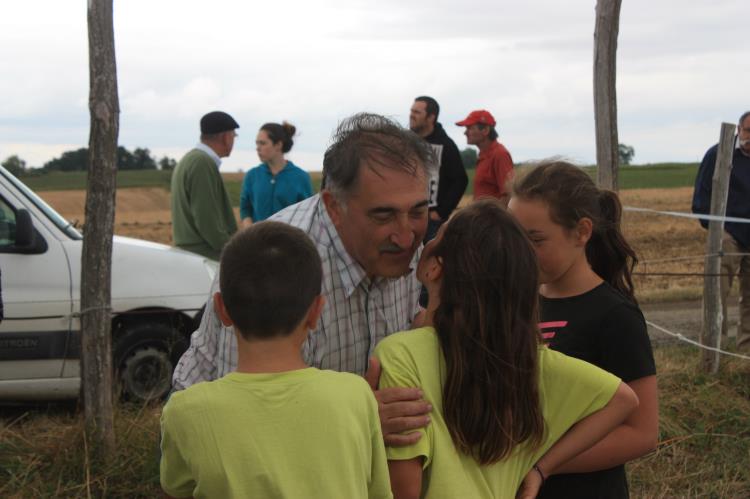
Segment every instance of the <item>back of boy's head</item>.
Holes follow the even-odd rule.
[[[283,223],[264,220],[236,233],[223,249],[220,267],[220,289],[227,312],[237,330],[247,339],[290,335],[301,322],[313,301],[321,293],[322,275],[321,260],[315,245],[303,231]]]

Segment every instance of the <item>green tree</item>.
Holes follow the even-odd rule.
[[[628,145],[620,143],[618,146],[618,151],[619,161],[620,165],[629,165],[633,158],[635,154],[634,148]]]
[[[177,162],[175,159],[164,156],[159,160],[158,165],[161,170],[170,171],[174,170],[176,166]]]
[[[462,150],[461,149],[460,153],[463,164],[466,169],[473,169],[476,167],[477,159],[477,153],[475,149],[471,148],[466,148]]]
[[[122,146],[118,146],[117,151],[117,170],[129,170],[144,169],[153,170],[157,169],[157,165],[148,148],[136,148],[132,153],[126,148]],[[69,171],[86,170],[88,158],[88,148],[83,147],[74,151],[67,151],[62,154],[60,158],[55,158],[44,165],[42,169],[45,171],[61,171],[65,172]]]
[[[134,169],[149,170],[153,170],[157,169],[157,165],[148,148],[137,148],[133,151],[134,165]]]
[[[2,166],[15,176],[18,176],[24,173],[26,169],[26,162],[16,155],[12,155],[7,158],[2,162]]]
[[[117,146],[117,170],[131,170],[136,169],[136,160],[134,155],[123,146]]]
[[[58,158],[54,158],[43,165],[42,169],[45,171],[83,171],[87,169],[88,153],[88,148],[83,147],[74,151],[66,151]]]

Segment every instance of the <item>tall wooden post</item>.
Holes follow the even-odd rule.
[[[597,0],[596,11],[594,62],[594,103],[598,176],[597,180],[600,187],[614,190],[618,190],[618,143],[616,83],[616,61],[617,41],[619,30],[619,19],[621,0]]]
[[[113,422],[113,384],[111,346],[111,269],[115,198],[117,140],[119,128],[119,110],[113,24],[113,0],[88,0],[88,17],[90,88],[89,98],[90,128],[85,224],[82,254],[81,297],[81,334],[82,388],[87,437],[95,458],[107,460],[113,456],[115,445]]]
[[[707,346],[719,348],[721,344],[721,328],[723,319],[721,289],[721,256],[713,256],[721,253],[724,224],[723,220],[718,221],[712,220],[709,225],[706,254],[704,285],[704,311],[701,343]],[[716,163],[712,179],[711,202],[711,215],[725,216],[728,194],[729,178],[732,166],[731,161],[733,150],[735,124],[722,123]],[[717,373],[719,368],[720,353],[703,349],[701,367],[702,371],[708,373]]]

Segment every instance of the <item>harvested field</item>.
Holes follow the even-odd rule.
[[[641,262],[636,269],[636,273],[700,273],[703,269],[703,260],[699,258],[689,260],[663,261],[676,258],[698,257],[704,253],[705,233],[694,220],[651,214],[625,212],[623,227],[626,236],[637,252]],[[118,190],[116,204],[115,234],[145,239],[166,244],[172,244],[169,193],[161,188],[130,188]],[[641,299],[648,301],[664,299],[693,299],[699,297],[702,280],[698,277],[651,275],[637,275],[634,280]],[[637,189],[621,191],[622,205],[672,211],[690,211],[692,188],[673,188],[669,189]],[[85,191],[45,191],[38,193],[64,217],[84,223]]]

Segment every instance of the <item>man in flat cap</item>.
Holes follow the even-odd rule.
[[[497,139],[499,135],[495,129],[496,121],[490,112],[485,110],[474,110],[465,119],[456,123],[456,125],[466,127],[465,133],[468,144],[478,146],[479,154],[474,177],[474,200],[483,197],[494,197],[499,199],[507,206],[509,199],[509,189],[513,174],[513,163],[510,153]]]
[[[237,230],[237,223],[219,169],[221,158],[230,156],[236,135],[235,130],[240,127],[229,114],[219,111],[213,111],[203,116],[200,121],[200,142],[179,161],[173,173],[171,181],[171,204],[174,245],[183,249],[218,261],[223,246]]]

